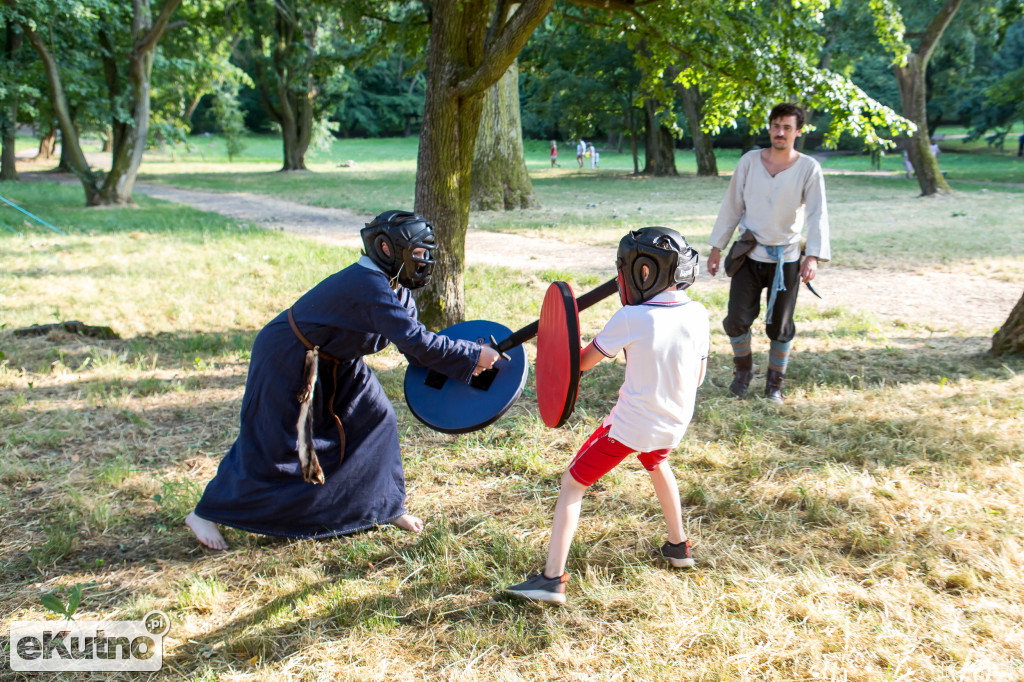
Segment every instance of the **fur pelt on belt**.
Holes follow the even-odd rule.
[[[313,445],[313,423],[312,402],[318,377],[319,357],[318,348],[306,351],[304,371],[304,383],[303,390],[298,396],[300,407],[297,425],[298,443],[298,453],[304,481],[324,485],[325,479]]]

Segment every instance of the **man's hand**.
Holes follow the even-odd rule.
[[[720,264],[721,253],[720,249],[713,247],[709,255],[707,262],[707,270],[710,276],[714,277],[719,270]]]
[[[802,282],[807,283],[813,280],[816,275],[818,265],[818,261],[817,257],[811,256],[806,256],[801,267],[800,275]]]
[[[484,371],[492,368],[493,364],[498,360],[500,356],[497,350],[489,345],[482,345],[480,354],[477,365],[473,373],[475,377]]]

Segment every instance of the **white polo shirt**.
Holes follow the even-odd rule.
[[[703,364],[709,353],[709,323],[706,309],[699,303],[691,300],[684,291],[665,291],[643,304],[623,307],[615,313],[594,340],[595,347],[610,359],[623,350],[626,355],[625,377],[617,402],[605,422],[611,421],[610,437],[640,452],[674,448],[682,438],[692,417]]]

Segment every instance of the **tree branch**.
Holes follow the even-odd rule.
[[[563,11],[559,14],[566,19],[586,25],[599,27],[600,28],[617,28],[615,25],[608,23],[601,22],[578,16]]]
[[[575,5],[608,11],[631,11],[641,7],[657,3],[661,0],[569,0],[570,3]]]
[[[154,50],[163,33],[167,27],[170,17],[176,9],[182,0],[166,0],[158,16],[150,29],[144,37],[135,45],[135,49],[141,53],[149,52]]]
[[[493,42],[486,46],[479,67],[471,74],[458,83],[457,89],[459,96],[468,97],[479,94],[499,80],[512,64],[536,28],[553,6],[554,0],[526,0],[501,28]]]
[[[947,0],[942,9],[938,12],[929,25],[916,51],[923,64],[927,63],[938,42],[964,0]]]

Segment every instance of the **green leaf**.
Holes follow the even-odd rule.
[[[71,591],[68,601],[66,612],[67,617],[71,618],[76,611],[81,601],[82,593],[82,585],[76,584]]]
[[[48,610],[60,615],[69,617],[64,603],[53,593],[47,593],[42,596],[40,601],[42,606]]]

